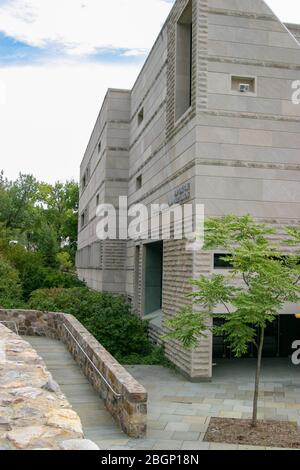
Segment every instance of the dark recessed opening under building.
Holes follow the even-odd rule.
[[[263,357],[288,357],[293,354],[294,350],[292,349],[292,345],[295,340],[300,339],[300,319],[298,319],[293,315],[280,315],[273,323],[268,325],[265,334],[265,342],[263,352]],[[218,336],[214,335],[213,342],[213,358],[215,359],[219,358],[230,359],[235,357],[223,336]],[[248,352],[244,357],[249,358],[257,356],[257,350],[255,346],[251,345]],[[216,326],[221,324],[224,320],[215,318],[214,323]]]
[[[145,273],[144,296],[144,314],[147,315],[162,309],[162,293],[163,271],[163,241],[146,244],[145,247]]]

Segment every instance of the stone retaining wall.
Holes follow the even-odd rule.
[[[147,412],[147,393],[144,387],[137,382],[101,345],[83,326],[76,318],[71,315],[60,313],[20,310],[0,310],[0,321],[12,321],[16,323],[20,335],[37,336],[44,336],[58,339],[63,341],[94,388],[104,401],[108,410],[119,424],[123,431],[131,437],[142,437],[146,435]],[[104,376],[105,380],[99,375],[98,371]],[[13,330],[13,323],[9,325]]]
[[[60,339],[58,335],[58,323],[62,321],[63,314],[30,310],[8,310],[0,309],[0,321],[7,322],[6,326],[14,331],[15,331],[13,323],[15,323],[19,334],[25,336],[44,336],[49,338]]]
[[[29,450],[36,449],[63,450],[76,449],[80,450],[89,449],[99,449],[96,445],[90,441],[84,440],[81,422],[79,417],[68,402],[57,384],[47,370],[43,361],[28,343],[0,323],[0,450]]]

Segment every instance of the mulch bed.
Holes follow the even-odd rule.
[[[221,443],[247,445],[254,445],[256,446],[300,449],[300,427],[297,426],[297,423],[276,421],[259,421],[257,427],[253,428],[250,420],[244,419],[218,418],[211,418],[210,423],[204,441]]]

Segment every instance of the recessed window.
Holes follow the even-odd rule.
[[[142,185],[142,175],[139,175],[136,179],[136,190],[137,190],[141,189]]]
[[[85,225],[85,215],[84,211],[81,215],[81,227],[82,229]]]
[[[85,227],[88,223],[89,217],[89,212],[88,207],[82,212],[81,217],[81,228]]]
[[[101,140],[98,144],[98,154],[100,154],[102,145]]]
[[[225,258],[231,255],[227,253],[215,253],[214,256],[214,269],[232,269],[232,263],[230,262],[223,258]]]
[[[82,189],[85,189],[87,185],[89,177],[89,167],[87,167],[82,178]]]
[[[193,54],[192,39],[193,35],[192,20],[192,1],[189,2],[178,21],[176,29],[176,108],[175,117],[177,121],[191,106],[192,96],[192,58]]]
[[[96,199],[96,206],[98,207],[100,199],[99,194],[97,194]]]
[[[139,111],[138,116],[138,125],[141,125],[142,121],[143,123],[144,117],[144,110],[143,108]]]
[[[255,78],[232,76],[231,81],[231,89],[242,94],[253,93],[255,93]]]

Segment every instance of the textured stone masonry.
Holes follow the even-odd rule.
[[[80,196],[80,215],[88,206],[91,216],[86,226],[78,233],[78,274],[92,289],[127,295],[138,315],[143,316],[146,296],[145,271],[148,240],[123,243],[113,241],[106,245],[106,265],[94,246],[96,241],[96,194],[101,202],[117,205],[119,196],[128,195],[129,207],[140,202],[148,207],[152,204],[168,204],[174,200],[174,193],[184,185],[191,184],[190,204],[205,204],[205,217],[217,217],[233,213],[237,215],[251,214],[256,220],[279,227],[299,224],[300,204],[299,180],[300,118],[300,106],[292,102],[293,82],[299,80],[300,60],[300,25],[283,25],[263,0],[176,0],[131,91],[109,90],[100,113],[81,166],[81,178],[90,166],[91,176]],[[213,253],[191,256],[176,240],[163,240],[162,332],[166,320],[172,317],[188,302],[185,296],[188,278],[200,275],[211,276],[214,272]],[[192,8],[191,106],[178,118],[176,92],[181,86],[177,66],[180,62],[180,54],[177,48],[178,20],[180,21],[187,6]],[[190,353],[174,342],[168,341],[165,348],[167,357],[192,380],[209,380],[212,376],[213,341],[210,337],[200,341],[199,347]],[[233,83],[241,83],[245,80],[255,82],[254,92],[240,93]],[[97,142],[102,142],[103,155],[97,151]],[[122,148],[122,152],[111,152],[111,148]],[[141,178],[142,184],[138,189],[137,178]],[[137,118],[142,110],[142,122]],[[151,331],[152,337],[161,333]],[[283,313],[289,313],[288,306]],[[139,256],[136,246],[140,246]]]
[[[99,448],[90,441],[84,439],[80,418],[72,408],[51,375],[47,370],[43,361],[28,343],[0,323],[0,450],[32,450],[37,449],[62,450],[75,449],[79,450],[90,449],[95,450]]]
[[[43,336],[62,340],[65,344],[89,381],[102,398],[108,410],[119,424],[122,430],[131,437],[139,438],[146,434],[147,412],[147,393],[144,387],[137,382],[105,349],[83,326],[80,322],[71,315],[59,313],[19,310],[0,310],[0,321],[6,321],[15,322],[20,335],[35,336]],[[14,324],[10,322],[10,327],[14,329]],[[100,376],[99,371],[105,379]]]

